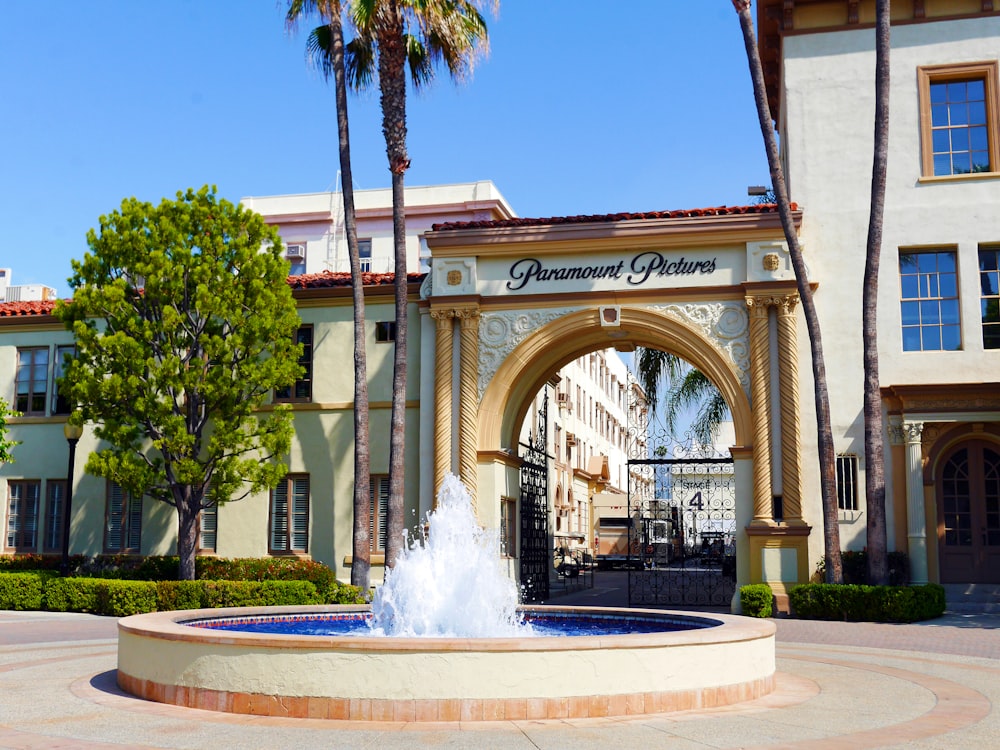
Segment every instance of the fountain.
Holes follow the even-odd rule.
[[[378,721],[467,721],[619,716],[723,705],[760,697],[774,689],[774,623],[729,615],[700,615],[652,610],[539,606],[518,608],[516,587],[500,568],[497,536],[478,527],[466,490],[454,476],[445,479],[435,512],[429,514],[426,538],[411,540],[370,606],[269,607],[151,613],[124,618],[119,622],[118,686],[145,699],[191,707],[250,714]],[[329,623],[321,635],[302,635],[295,626],[307,621],[313,634],[316,620]],[[280,632],[253,632],[262,623]],[[362,623],[346,634],[344,622]],[[572,631],[581,635],[552,635]]]

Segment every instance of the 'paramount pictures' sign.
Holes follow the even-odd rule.
[[[711,275],[716,270],[717,260],[715,256],[694,260],[679,254],[667,254],[655,251],[646,251],[616,262],[576,265],[553,263],[547,264],[535,258],[521,258],[509,267],[506,290],[511,292],[552,290],[563,285],[553,285],[552,282],[580,281],[603,281],[602,286],[629,286],[656,285],[668,279],[675,282],[684,277]]]

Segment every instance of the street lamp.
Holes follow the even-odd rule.
[[[71,507],[73,492],[75,453],[77,444],[83,432],[82,426],[72,423],[69,418],[64,426],[64,434],[68,443],[69,451],[66,489],[63,512],[62,531],[62,556],[60,566],[60,574],[65,577],[69,571],[69,551]]]

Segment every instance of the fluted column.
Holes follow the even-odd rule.
[[[769,297],[746,297],[746,303],[749,313],[749,331],[751,386],[751,403],[753,415],[753,519],[751,523],[769,523],[772,519],[770,420],[769,386],[770,380],[770,354],[768,317]]]
[[[907,514],[908,544],[908,553],[910,560],[911,584],[923,584],[928,582],[928,571],[925,505],[923,477],[922,442],[923,423],[911,422],[904,422],[903,427],[905,438],[906,460]]]
[[[459,452],[459,463],[460,477],[471,495],[473,508],[477,512],[477,488],[478,476],[477,457],[478,435],[477,414],[478,408],[478,367],[479,309],[463,309],[456,312],[461,327],[460,358]]]
[[[452,406],[453,394],[452,390],[453,376],[453,323],[455,316],[455,310],[432,310],[431,315],[436,322],[435,365],[434,469],[434,486],[436,490],[440,488],[447,473],[452,470]],[[437,498],[435,493],[434,505],[436,508]]]
[[[783,514],[785,521],[799,522],[802,518],[801,495],[801,424],[800,413],[797,333],[795,308],[799,301],[797,293],[775,299],[777,312],[777,334],[779,365],[779,390],[781,429],[781,463]]]

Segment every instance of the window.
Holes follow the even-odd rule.
[[[289,276],[301,275],[306,273],[306,245],[303,243],[295,243],[286,245],[286,250],[285,257],[290,263],[290,267]]]
[[[389,479],[387,475],[370,475],[370,551],[381,553],[385,551],[387,531],[387,510],[389,494]]]
[[[40,481],[24,480],[8,481],[9,496],[7,517],[6,550],[14,552],[33,552],[37,550],[38,538],[38,522],[40,491]]]
[[[990,62],[918,68],[918,79],[921,121],[921,141],[924,176],[946,176],[998,171],[1000,164],[998,156],[997,61]]]
[[[72,408],[67,398],[59,393],[59,380],[64,374],[67,359],[72,359],[75,355],[75,346],[70,345],[68,346],[57,346],[54,367],[51,414],[70,414]]]
[[[309,519],[309,474],[287,475],[270,494],[269,532],[269,553],[308,553]]]
[[[15,409],[25,415],[45,415],[46,401],[49,347],[37,347],[35,348],[22,348],[17,350],[16,395]]]
[[[300,326],[296,333],[296,343],[302,344],[302,352],[298,361],[303,370],[302,374],[292,387],[287,387],[275,390],[275,401],[286,402],[309,402],[312,397],[313,342],[313,331],[312,326]]]
[[[217,536],[218,508],[217,504],[213,503],[212,505],[202,508],[199,514],[199,532],[198,547],[199,551],[212,553],[216,552]]]
[[[140,549],[142,517],[142,497],[135,498],[115,482],[110,482],[108,486],[104,548],[105,553],[138,553]]]
[[[57,551],[62,549],[62,536],[64,508],[67,484],[65,480],[47,480],[46,487],[45,527],[43,547],[45,551]]]
[[[841,454],[836,457],[836,481],[838,501],[838,509],[844,511],[855,511],[859,509],[857,493],[858,457],[853,454]]]
[[[1000,349],[1000,248],[980,248],[979,253],[979,261],[981,296],[981,312],[983,343],[984,349]]]
[[[394,342],[396,337],[396,323],[393,321],[381,321],[375,323],[375,338],[377,343],[385,343]]]
[[[961,349],[961,337],[957,281],[956,256],[954,251],[900,253],[902,342],[904,351],[952,351]]]
[[[500,511],[501,515],[500,520],[500,554],[505,557],[511,558],[516,557],[516,531],[517,527],[516,518],[516,500],[511,498],[503,497],[501,501]]]
[[[364,239],[362,240],[358,240],[358,249],[360,264],[360,270],[363,272],[372,272],[372,243],[371,239]]]

